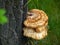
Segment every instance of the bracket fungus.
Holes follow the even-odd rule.
[[[43,11],[38,9],[34,9],[30,10],[27,14],[27,17],[24,22],[25,27],[23,29],[24,33],[23,34],[24,36],[32,38],[38,40],[45,38],[47,36],[47,32],[48,28],[47,30],[48,22],[48,18],[47,14]]]

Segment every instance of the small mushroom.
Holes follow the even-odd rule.
[[[47,37],[47,28],[46,28],[48,25],[48,17],[46,13],[44,11],[36,9],[33,9],[29,11],[26,19],[24,22],[25,28],[23,29],[24,31],[24,36],[33,38],[34,39],[38,39],[36,40],[43,39],[46,35]]]

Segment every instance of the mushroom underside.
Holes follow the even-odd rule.
[[[46,35],[47,37],[47,29],[46,29],[43,31],[38,33],[33,30],[34,29],[28,28],[24,28],[24,35],[23,33],[24,36],[32,38],[38,40],[45,38]]]

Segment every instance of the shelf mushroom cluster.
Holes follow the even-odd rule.
[[[27,17],[25,21],[24,22],[25,27],[23,29],[24,33],[23,34],[24,36],[32,38],[38,40],[45,38],[47,36],[47,32],[48,28],[47,30],[48,22],[48,18],[47,14],[43,11],[38,9],[34,9],[30,10],[27,14]]]

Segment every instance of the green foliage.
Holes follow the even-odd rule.
[[[0,9],[0,16],[4,15],[6,12],[4,9]]]
[[[37,45],[60,45],[60,0],[32,0],[28,3],[28,7],[29,11],[31,9],[37,8],[36,9],[44,10],[47,14],[49,18],[49,25],[48,36],[44,39],[39,41]]]
[[[6,11],[4,9],[0,9],[0,24],[4,24],[8,22],[8,20],[6,16],[5,15]]]

